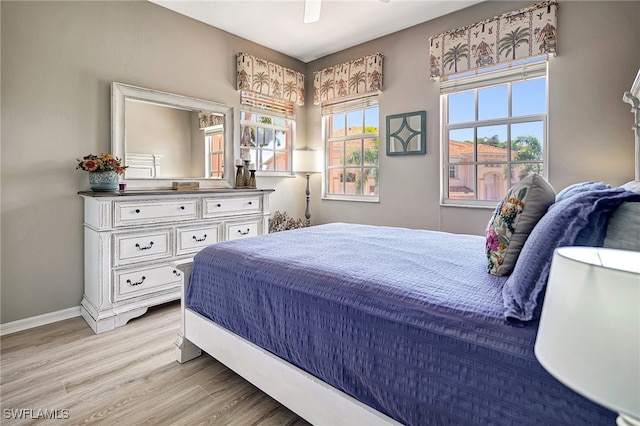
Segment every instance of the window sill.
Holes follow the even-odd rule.
[[[500,200],[490,201],[466,201],[458,200],[446,199],[440,201],[440,206],[443,207],[469,208],[476,209],[495,209]]]
[[[323,195],[321,200],[336,201],[362,202],[369,203],[379,203],[379,196],[355,196],[329,195]]]
[[[280,178],[283,177],[288,178],[292,178],[296,177],[296,175],[290,172],[283,171],[281,172],[274,172],[260,171],[256,171],[256,177],[276,177]]]

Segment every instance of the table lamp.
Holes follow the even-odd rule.
[[[581,395],[619,414],[616,422],[617,426],[640,425],[640,252],[636,251],[589,247],[562,247],[554,251],[534,352],[541,365],[558,380]]]
[[[306,178],[306,205],[305,216],[308,221],[311,217],[309,208],[310,194],[309,179],[311,174],[322,172],[322,162],[321,151],[307,150],[293,150],[293,172],[305,174]]]

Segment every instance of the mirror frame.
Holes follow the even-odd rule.
[[[224,131],[225,145],[224,168],[229,171],[223,179],[192,178],[126,179],[128,189],[164,189],[171,188],[174,181],[198,181],[201,188],[232,188],[235,179],[233,125],[234,121],[233,112],[233,107],[220,103],[129,85],[113,81],[111,89],[111,146],[113,155],[123,159],[126,165],[126,142],[125,101],[129,99],[155,103],[185,109],[214,112],[224,114]]]
[[[426,154],[426,111],[417,111],[408,113],[389,115],[386,118],[387,135],[386,146],[388,156],[397,155],[405,155]],[[414,129],[409,122],[412,117],[417,117],[420,123],[419,127]],[[408,146],[414,138],[418,143],[418,149],[412,149]],[[402,149],[394,150],[395,142],[397,142],[401,145]],[[405,137],[400,133],[406,130],[410,136]]]

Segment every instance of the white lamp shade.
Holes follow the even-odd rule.
[[[543,367],[560,381],[580,394],[609,409],[640,419],[640,252],[589,247],[564,247],[556,250],[553,257],[535,347],[535,355]]]
[[[306,150],[293,150],[293,171],[296,173],[315,173],[322,172],[322,151]]]

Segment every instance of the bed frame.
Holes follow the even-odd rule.
[[[623,93],[623,101],[632,105],[631,111],[634,115],[634,123],[632,127],[634,131],[635,137],[635,181],[640,183],[640,69],[633,83],[631,89]]]
[[[181,329],[175,342],[177,362],[183,363],[199,356],[203,350],[303,418],[315,425],[352,425],[356,424],[377,425],[401,425],[393,419],[365,405],[348,395],[330,386],[313,376],[225,329],[208,319],[186,308],[184,295],[188,286],[192,266],[191,262],[179,262],[175,265],[184,272],[183,279],[181,305]],[[630,90],[624,93],[623,100],[631,104],[634,117],[633,129],[635,136],[635,181],[639,184],[640,177],[640,70]]]

